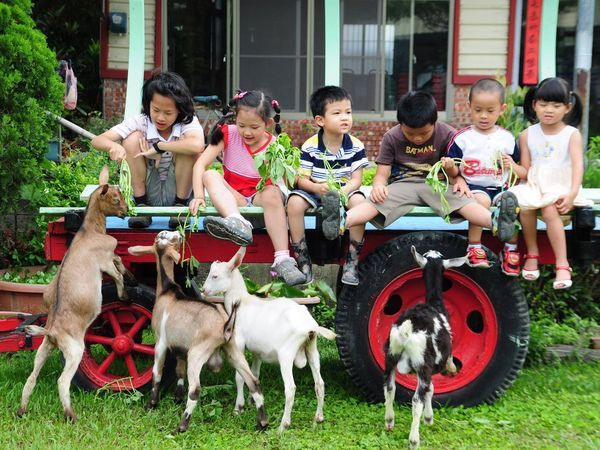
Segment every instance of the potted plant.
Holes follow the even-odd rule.
[[[28,268],[16,269],[8,269],[0,270],[0,311],[8,311],[32,313],[41,313],[46,312],[43,300],[43,295],[48,285],[55,275],[57,270],[57,266],[33,266]]]

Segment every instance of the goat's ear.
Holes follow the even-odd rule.
[[[242,262],[245,255],[246,249],[245,247],[240,247],[240,248],[228,263],[228,267],[230,271],[232,271],[240,266]]]
[[[451,268],[454,267],[459,267],[466,263],[467,262],[467,258],[468,257],[464,256],[463,257],[448,259],[444,259],[443,261],[443,265],[445,269]]]
[[[416,263],[422,268],[426,265],[427,261],[428,260],[419,253],[417,251],[414,245],[412,246],[411,247],[411,252]]]
[[[178,263],[181,257],[180,253],[174,249],[169,247],[165,252],[166,256],[170,257],[176,263]]]
[[[99,178],[99,185],[106,185],[108,184],[109,176],[109,170],[107,165],[104,165],[100,173]]]
[[[142,255],[154,253],[154,249],[153,246],[133,246],[128,248],[129,255],[130,254],[136,256],[140,256]]]

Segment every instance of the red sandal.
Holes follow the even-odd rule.
[[[553,283],[553,289],[557,290],[566,289],[570,288],[572,285],[572,279],[556,280]],[[571,267],[567,266],[556,266],[555,271],[562,270],[566,270],[570,273],[572,271]]]
[[[534,270],[527,270],[523,268],[522,271],[522,276],[525,280],[530,281],[534,281],[538,279],[540,275],[540,273],[539,268]],[[539,255],[531,254],[527,254],[524,256],[525,260],[530,259],[535,259],[536,261],[539,259]]]

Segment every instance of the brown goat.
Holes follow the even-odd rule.
[[[133,278],[123,265],[120,257],[114,253],[117,243],[116,238],[106,235],[106,216],[110,215],[125,216],[128,209],[119,189],[108,185],[108,167],[102,169],[99,179],[99,186],[90,197],[82,226],[76,234],[55,277],[44,294],[44,301],[49,308],[48,320],[44,328],[32,325],[25,327],[26,333],[33,336],[44,335],[42,343],[36,353],[33,370],[25,384],[18,413],[20,417],[25,413],[30,396],[35,386],[37,377],[52,350],[57,347],[62,352],[65,362],[63,371],[58,380],[59,395],[66,417],[75,422],[76,417],[71,406],[69,389],[71,381],[81,361],[84,349],[84,336],[87,329],[101,311],[102,299],[102,274],[110,275],[115,281],[119,298],[126,300],[126,294],[123,283],[123,275]]]
[[[155,254],[157,264],[157,278],[156,299],[152,316],[152,325],[156,338],[152,393],[147,407],[153,408],[158,405],[159,389],[167,349],[177,354],[187,354],[188,397],[186,407],[177,432],[183,432],[187,430],[191,416],[197,404],[200,391],[200,373],[205,363],[218,359],[218,351],[222,348],[233,366],[241,376],[248,387],[257,409],[257,428],[264,429],[268,424],[264,406],[264,401],[257,378],[253,375],[243,354],[238,348],[232,336],[235,313],[230,318],[222,306],[187,297],[173,280],[174,265],[180,258],[181,237],[178,231],[162,231],[156,236],[154,245],[129,247],[129,252],[133,255]],[[183,366],[178,359],[178,372]]]

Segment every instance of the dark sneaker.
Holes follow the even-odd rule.
[[[152,222],[152,216],[135,216],[128,219],[128,226],[131,228],[146,228],[150,226]],[[135,206],[138,207],[147,207],[148,205],[141,203]]]
[[[334,191],[329,191],[323,195],[321,199],[322,203],[322,231],[326,239],[333,240],[339,236],[341,218],[340,211],[340,197],[338,192]]]
[[[518,214],[520,210],[516,196],[511,191],[507,191],[502,194],[499,205],[492,214],[492,232],[503,242],[507,242],[518,232],[519,226],[517,220]]]
[[[511,251],[505,248],[501,252],[500,258],[501,264],[501,269],[504,274],[508,276],[515,277],[519,276],[521,263],[520,253],[517,251]]]
[[[467,265],[471,267],[478,268],[489,268],[490,264],[485,252],[482,247],[469,247],[467,250]]]
[[[305,275],[305,279],[304,283],[307,284],[313,281],[312,265],[311,263],[310,256],[305,237],[304,237],[297,243],[293,243],[291,244],[297,264],[299,270]]]
[[[183,213],[178,216],[172,216],[169,218],[168,227],[171,229],[175,229],[182,225],[182,228],[185,224],[186,214]],[[186,205],[179,203],[177,203],[172,206],[176,207],[184,207],[188,205]]]
[[[343,284],[355,286],[359,284],[359,276],[358,271],[359,255],[363,245],[364,241],[360,242],[355,241],[351,239],[351,244],[349,248],[345,263],[343,267],[343,271],[341,280]]]
[[[252,226],[245,220],[232,216],[226,218],[210,216],[204,218],[204,228],[208,234],[216,238],[228,240],[240,246],[247,246],[253,243],[252,232]]]
[[[281,260],[277,263],[274,263],[271,268],[272,270],[272,275],[276,276],[282,279],[288,285],[292,286],[304,283],[306,279],[306,277],[298,268],[294,259],[290,257]]]

